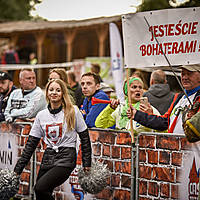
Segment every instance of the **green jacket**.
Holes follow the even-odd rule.
[[[123,115],[123,108],[127,105],[121,105],[121,104],[115,109],[117,110],[112,109],[109,104],[101,113],[100,113],[96,119],[95,124],[96,127],[101,128],[108,128],[113,126],[116,125],[116,129],[125,129],[129,130],[130,128],[130,120],[123,119],[126,118],[127,118],[127,115]],[[152,132],[153,130],[149,128],[143,126],[137,122],[133,120],[133,126],[134,132],[136,135],[140,132]],[[161,115],[160,114],[157,109],[152,106],[151,106],[153,109],[153,114],[157,115]],[[124,120],[125,123],[124,124],[122,121]]]

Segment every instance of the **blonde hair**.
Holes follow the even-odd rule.
[[[68,87],[67,73],[65,69],[61,68],[54,68],[49,71],[49,75],[54,72],[58,74],[60,77],[60,79],[64,81],[67,85]]]
[[[52,80],[51,80],[47,83],[45,91],[46,91],[46,99],[49,104],[50,102],[48,96],[48,90],[50,85],[54,82],[60,85],[62,93],[62,104],[64,112],[64,119],[66,120],[68,131],[70,131],[74,129],[75,127],[75,113],[74,106],[72,102],[68,93],[68,92],[65,82],[60,79],[54,79]]]

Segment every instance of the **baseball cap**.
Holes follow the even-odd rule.
[[[195,64],[193,65],[184,65],[179,67],[182,68],[189,70],[188,71],[196,72],[194,71],[196,71],[200,72],[200,64]]]
[[[0,80],[12,80],[10,76],[7,72],[0,71]]]
[[[110,86],[105,83],[101,82],[100,85],[100,89],[104,91],[105,92],[114,92],[114,91]]]

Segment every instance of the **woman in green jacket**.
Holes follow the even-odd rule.
[[[125,103],[120,103],[118,99],[112,99],[110,104],[100,113],[95,122],[95,126],[99,128],[107,128],[111,127],[115,125],[116,129],[125,129],[129,130],[130,128],[130,121],[126,114],[129,107],[128,100],[128,98],[126,98]],[[156,109],[152,106],[151,106],[149,102],[141,102],[142,96],[144,91],[143,90],[143,85],[144,85],[141,79],[137,77],[133,77],[129,79],[130,90],[131,104],[138,110],[140,110],[147,113],[152,114],[160,115],[160,114],[157,109]],[[142,131],[152,131],[152,129],[147,128],[141,125],[135,121],[133,121],[133,125],[134,133],[137,134]],[[124,93],[127,97],[127,87],[127,80],[124,85]]]

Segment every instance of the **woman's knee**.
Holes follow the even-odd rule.
[[[42,187],[39,183],[36,183],[35,187],[34,188],[35,193],[39,195],[41,194],[42,195],[49,194],[53,193],[47,188]]]
[[[52,195],[52,191],[45,190],[40,187],[39,187],[36,185],[34,189],[35,190],[36,198],[37,200],[41,200],[48,199],[49,200],[54,199]]]

